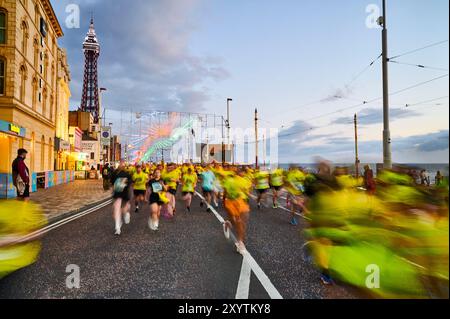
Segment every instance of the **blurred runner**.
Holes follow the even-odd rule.
[[[141,166],[137,165],[136,168],[136,172],[132,175],[133,187],[135,206],[135,212],[136,214],[139,210],[139,202],[145,201],[146,186],[149,176],[144,172],[143,171]]]
[[[167,169],[162,172],[161,176],[164,182],[167,187],[167,197],[170,201],[164,206],[170,216],[171,218],[176,212],[176,198],[175,198],[177,190],[177,186],[180,178],[180,173],[174,164],[168,164]]]
[[[237,250],[242,254],[246,251],[245,244],[244,244],[246,232],[246,227],[248,220],[250,209],[248,203],[248,195],[250,192],[252,184],[248,179],[244,178],[244,173],[240,172],[238,176],[233,173],[225,174],[222,183],[224,190],[224,206],[230,220],[224,223],[224,231],[228,239],[231,226],[235,228],[238,241],[236,245]]]
[[[208,165],[206,169],[200,174],[201,180],[201,186],[204,198],[206,199],[207,212],[210,212],[210,209],[208,205],[211,205],[212,195],[214,188],[215,180],[215,176],[211,169],[211,165]],[[200,204],[201,208],[205,204],[202,200]]]
[[[0,279],[21,268],[28,266],[36,261],[41,248],[41,243],[35,238],[31,238],[27,241],[23,242],[17,242],[25,236],[44,227],[47,223],[45,216],[39,206],[30,202],[21,202],[4,200],[0,202]]]
[[[269,178],[269,173],[266,171],[257,170],[254,176],[255,176],[255,188],[258,194],[257,197],[257,205],[258,209],[261,209],[261,202],[265,201],[265,196],[266,192],[270,189]]]
[[[182,191],[183,199],[185,202],[185,207],[187,212],[191,212],[191,206],[192,198],[194,194],[198,179],[192,167],[187,167],[184,174],[183,174],[181,182],[182,182]]]
[[[113,216],[115,223],[115,235],[121,235],[122,219],[122,214],[125,224],[129,224],[131,216],[130,213],[130,195],[132,180],[131,175],[125,170],[125,166],[123,162],[121,162],[117,170],[113,172],[111,177],[111,181],[113,185],[113,196],[114,200],[113,205]]]
[[[273,209],[278,208],[279,204],[278,201],[279,193],[284,183],[283,176],[283,170],[279,168],[273,171],[270,175],[270,185],[273,191]]]
[[[154,231],[159,231],[159,222],[161,211],[161,206],[168,203],[169,201],[165,195],[167,189],[161,177],[161,172],[158,168],[154,171],[153,178],[148,182],[148,186],[150,191],[149,199],[150,209],[150,215],[148,223],[149,228]]]

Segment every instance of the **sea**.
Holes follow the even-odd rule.
[[[404,164],[400,163],[392,164],[395,166],[409,167],[419,172],[424,169],[429,176],[432,184],[434,184],[435,177],[438,171],[440,171],[441,175],[448,179],[449,175],[449,164],[447,163],[440,164],[408,163]],[[279,166],[284,169],[288,169],[292,165],[298,166],[303,168],[314,173],[317,169],[317,163],[284,163]],[[377,170],[383,166],[379,163],[360,163],[360,170],[362,174],[365,165],[369,165],[373,171],[376,176]],[[355,163],[331,163],[332,167],[349,167],[350,173],[354,174],[355,170]]]

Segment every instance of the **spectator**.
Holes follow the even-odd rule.
[[[373,172],[369,165],[365,165],[364,170],[364,184],[366,189],[369,194],[374,194],[376,189],[376,186],[373,174]]]
[[[13,179],[13,183],[16,188],[17,192],[17,199],[25,201],[29,201],[30,193],[30,185],[29,170],[25,163],[25,160],[28,152],[24,149],[19,149],[17,158],[13,161],[12,165]]]

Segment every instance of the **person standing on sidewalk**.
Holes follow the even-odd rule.
[[[109,190],[111,185],[110,186],[111,168],[109,165],[109,163],[106,163],[102,170],[103,187],[105,191]]]
[[[111,181],[113,185],[113,216],[115,223],[115,235],[121,235],[122,219],[122,214],[125,224],[129,224],[131,216],[130,213],[130,201],[131,197],[130,195],[132,179],[130,174],[125,170],[125,166],[123,162],[121,162],[117,170],[113,172],[111,177]]]
[[[25,201],[29,201],[30,195],[30,185],[29,170],[25,163],[25,160],[28,152],[24,149],[19,149],[17,158],[13,161],[12,166],[13,179],[13,183],[16,188],[17,192],[17,199]]]

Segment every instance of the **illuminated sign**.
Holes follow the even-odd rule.
[[[10,131],[17,134],[18,135],[20,135],[21,131],[21,128],[13,124],[10,124]]]

